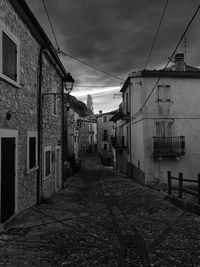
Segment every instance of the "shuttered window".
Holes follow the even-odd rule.
[[[29,140],[29,168],[31,169],[35,167],[36,167],[36,137],[30,137]]]
[[[2,71],[4,75],[15,81],[17,81],[17,45],[3,32],[2,38],[3,46],[3,69]]]

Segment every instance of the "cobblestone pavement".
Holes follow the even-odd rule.
[[[32,208],[18,215],[10,228],[0,235],[0,265],[5,266],[89,266],[93,267],[104,266],[108,267],[119,266],[137,266],[155,266],[159,267],[170,266],[179,266],[183,267],[200,266],[200,217],[179,209],[167,202],[162,194],[140,185],[109,168],[105,168],[95,164],[95,159],[85,162],[85,168],[76,176],[68,179],[67,187],[56,195],[51,201]]]

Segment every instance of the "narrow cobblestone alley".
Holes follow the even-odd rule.
[[[1,255],[0,264],[4,266],[105,266],[158,266],[186,266],[200,266],[200,220],[199,216],[189,213],[176,207],[164,200],[164,195],[140,185],[111,169],[98,165],[96,157],[84,161],[82,169],[79,174],[68,179],[67,187],[52,199],[40,205],[32,208],[18,215],[11,227],[0,236]]]

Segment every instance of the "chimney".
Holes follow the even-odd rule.
[[[99,114],[102,114],[102,110],[101,111],[100,109]]]
[[[185,71],[185,66],[184,57],[184,53],[177,53],[175,56],[175,71]]]

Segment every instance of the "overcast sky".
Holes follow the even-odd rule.
[[[57,39],[61,50],[69,54],[119,77],[125,80],[129,73],[135,70],[143,69],[149,53],[161,16],[166,0],[45,0],[46,5],[53,24]],[[61,57],[62,62],[75,79],[75,83],[73,93],[79,99],[85,102],[87,93],[93,95],[94,108],[97,113],[99,110],[108,111],[118,108],[121,101],[121,96],[112,96],[119,92],[121,81],[117,79],[92,69],[68,57]],[[148,69],[157,68],[162,67],[166,63],[192,16],[200,3],[200,0],[169,0],[165,15],[154,50],[149,62]],[[187,36],[187,63],[194,66],[200,66],[200,11],[192,25]],[[44,8],[41,0],[26,0],[28,4],[55,47],[56,47]],[[184,44],[180,45],[178,52],[184,52]],[[86,85],[99,86],[112,86],[110,87],[83,87]]]

